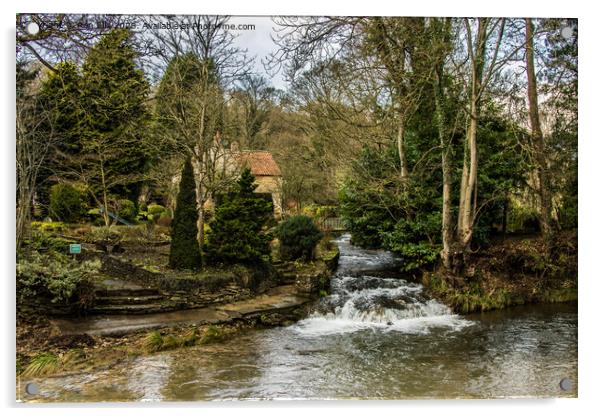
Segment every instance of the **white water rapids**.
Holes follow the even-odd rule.
[[[296,332],[303,335],[323,335],[333,333],[348,332],[370,328],[407,333],[428,333],[432,327],[444,327],[460,330],[472,323],[454,314],[449,308],[435,300],[425,296],[423,285],[402,279],[378,276],[378,270],[394,267],[399,263],[399,259],[389,252],[378,250],[369,250],[359,249],[351,245],[349,235],[345,235],[336,240],[341,252],[337,272],[331,282],[331,295],[321,300],[318,310],[292,327]]]

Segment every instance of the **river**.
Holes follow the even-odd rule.
[[[223,343],[194,347],[136,358],[132,362],[92,374],[52,377],[39,381],[40,394],[24,400],[59,401],[122,401],[268,399],[351,399],[495,398],[508,397],[576,397],[577,367],[577,308],[575,304],[556,304],[521,306],[498,311],[462,316],[454,315],[447,307],[425,295],[423,285],[398,278],[390,270],[400,261],[389,252],[365,250],[352,246],[347,234],[336,240],[341,252],[338,270],[332,280],[332,293],[318,302],[309,318],[287,327],[252,330]],[[563,377],[572,380],[572,388],[565,391],[558,386]]]

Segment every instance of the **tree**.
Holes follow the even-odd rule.
[[[86,212],[86,206],[82,193],[72,185],[67,183],[57,183],[51,187],[50,198],[50,207],[49,211],[53,218],[57,220],[73,223],[79,221]]]
[[[110,14],[106,15],[100,14],[95,15],[63,13],[17,13],[16,18],[16,33],[17,55],[19,59],[34,60],[40,63],[47,69],[53,72],[59,72],[58,64],[73,61],[80,63],[91,47],[104,35],[116,27],[127,27],[135,24],[138,16]],[[39,28],[38,33],[30,33],[27,26],[34,22]]]
[[[255,150],[258,149],[265,149],[267,142],[267,138],[265,133],[266,125],[269,120],[269,114],[273,104],[272,99],[274,97],[275,91],[273,87],[269,86],[267,79],[262,76],[250,75],[243,78],[240,82],[240,87],[233,91],[232,95],[234,99],[231,106],[236,120],[236,124],[237,136],[242,143],[243,148]]]
[[[534,53],[534,47],[533,22],[528,17],[525,21],[526,52],[525,54],[528,91],[529,115],[534,155],[538,180],[538,191],[540,207],[541,225],[542,232],[546,246],[549,248],[552,242],[553,235],[552,216],[552,205],[551,190],[546,153],[546,148],[542,131],[539,110],[537,82],[535,70]]]
[[[30,67],[26,62],[18,61],[16,72],[16,178],[17,182],[16,231],[16,247],[19,249],[29,229],[32,206],[32,201],[34,196],[40,170],[56,137],[53,130],[55,125],[53,114],[40,99],[35,86],[39,71]]]
[[[447,100],[446,87],[449,82],[446,76],[445,63],[453,49],[451,32],[452,26],[451,18],[441,19],[433,18],[431,22],[432,58],[432,84],[435,109],[435,118],[441,153],[442,191],[441,222],[441,233],[442,249],[440,255],[444,268],[449,269],[451,265],[451,252],[453,243],[452,206],[452,169],[451,164],[453,153],[452,139],[454,132],[450,125],[448,116],[450,100]]]
[[[396,142],[398,147],[400,176],[405,179],[409,173],[406,152],[406,132],[410,118],[417,110],[425,88],[427,78],[425,69],[430,69],[422,62],[430,57],[424,53],[423,36],[425,32],[425,18],[376,17],[367,21],[365,25],[366,38],[365,43],[385,69],[384,77],[386,84],[391,91],[391,98],[396,116],[397,126]]]
[[[231,263],[254,264],[263,261],[263,257],[269,255],[271,235],[264,229],[273,216],[273,204],[254,192],[257,186],[254,182],[255,180],[249,169],[244,169],[237,183],[237,188],[233,194],[225,197],[224,201],[216,208],[215,216],[210,225],[211,231],[208,235],[207,249],[206,251],[210,261],[216,263]]]
[[[553,216],[557,216],[560,226],[564,229],[577,228],[578,196],[578,41],[578,23],[576,19],[543,19],[538,22],[540,37],[535,44],[536,48],[546,45],[535,54],[541,58],[540,66],[541,82],[538,87],[546,99],[542,100],[540,113],[544,115],[543,129],[545,136],[545,149],[552,195]],[[572,36],[566,38],[562,32],[569,26],[572,30]]]
[[[169,260],[169,266],[176,269],[198,269],[201,265],[201,253],[197,241],[197,222],[198,212],[196,208],[196,188],[193,169],[190,159],[187,159],[182,170],[175,212],[171,225],[171,240]]]
[[[170,63],[161,81],[157,95],[157,109],[158,132],[161,136],[160,145],[170,153],[191,157],[195,175],[198,216],[198,243],[202,250],[205,220],[204,209],[205,202],[219,191],[224,189],[232,183],[233,173],[228,170],[229,154],[224,143],[224,126],[225,104],[222,89],[212,60],[201,61],[193,52],[175,57]]]
[[[82,105],[82,77],[76,65],[70,61],[55,65],[55,72],[47,71],[46,77],[42,80],[39,97],[42,106],[48,109],[51,117],[54,121],[53,126],[44,126],[47,131],[54,130],[57,137],[50,148],[40,169],[36,190],[36,201],[43,215],[47,214],[49,203],[49,193],[50,187],[57,183],[62,173],[69,172],[78,172],[80,167],[76,157],[82,152],[82,139],[80,122],[83,118],[84,107]]]
[[[146,132],[149,126],[150,114],[146,101],[149,93],[149,86],[142,71],[136,67],[135,61],[137,53],[131,43],[132,32],[125,29],[115,29],[107,34],[90,50],[82,67],[82,76],[81,105],[83,109],[80,124],[80,130],[82,151],[77,155],[75,162],[79,169],[72,173],[89,188],[91,196],[97,204],[103,207],[103,214],[107,227],[110,223],[109,213],[113,193],[136,201],[147,164],[148,157]]]

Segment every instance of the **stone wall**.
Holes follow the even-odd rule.
[[[283,211],[282,190],[282,178],[275,176],[256,176],[255,181],[258,186],[255,192],[262,193],[271,193],[274,206],[274,212],[277,217],[281,216]]]

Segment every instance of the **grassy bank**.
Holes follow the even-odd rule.
[[[227,340],[246,330],[256,327],[259,323],[242,320],[224,324],[175,327],[149,331],[141,331],[120,337],[79,335],[69,336],[52,336],[50,326],[40,322],[38,328],[46,332],[49,337],[45,340],[38,337],[30,339],[30,342],[18,342],[16,366],[17,376],[28,377],[46,377],[54,375],[87,372],[108,368],[141,356],[174,349],[206,345]],[[21,330],[32,330],[33,326],[21,324]]]
[[[450,275],[441,269],[423,274],[423,282],[430,295],[445,303],[458,313],[467,313],[497,309],[530,303],[576,301],[578,284],[577,273],[577,233],[565,233],[558,236],[552,249],[552,253],[548,258],[544,254],[543,243],[540,238],[512,238],[497,243],[472,255],[465,275],[461,277]]]

